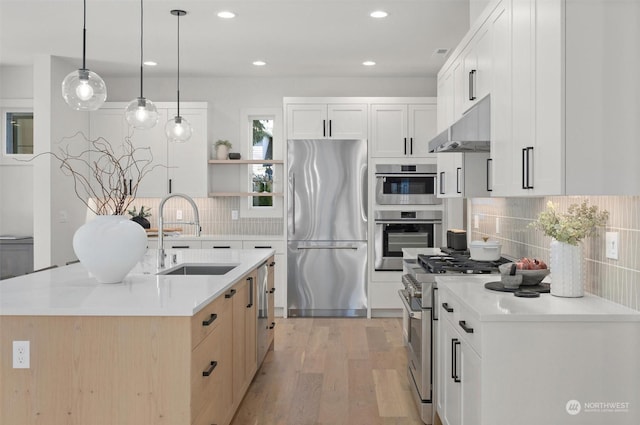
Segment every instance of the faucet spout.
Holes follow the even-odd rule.
[[[184,224],[193,224],[196,228],[196,236],[201,236],[201,229],[199,217],[199,211],[193,199],[187,195],[179,193],[175,193],[167,196],[162,199],[159,205],[158,230],[158,255],[157,262],[158,268],[164,268],[165,264],[164,235],[164,229],[163,210],[165,202],[168,200],[175,197],[179,197],[185,199],[192,207],[194,214],[194,222]]]

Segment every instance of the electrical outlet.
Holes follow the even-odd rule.
[[[500,218],[498,217],[496,217],[495,222],[495,230],[496,234],[499,234],[500,232]]]
[[[618,260],[619,256],[619,251],[618,253],[619,245],[619,232],[606,232],[606,257],[610,259]]]
[[[473,219],[474,217],[474,229],[479,229],[479,215],[475,214],[474,213]]]
[[[239,214],[238,210],[232,210],[232,212],[231,216],[232,220],[238,220],[239,218]]]
[[[178,220],[182,220],[183,218],[183,211],[181,210],[177,210],[176,213],[176,219]]]
[[[30,368],[30,341],[13,341],[13,369],[26,369]]]

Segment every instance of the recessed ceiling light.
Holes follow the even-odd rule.
[[[378,10],[370,13],[370,16],[373,18],[384,18],[388,16],[388,13],[384,11],[380,10]]]
[[[218,13],[217,16],[224,19],[230,19],[235,17],[236,16],[235,13],[228,11],[222,11]]]
[[[149,66],[152,67],[157,66],[157,62],[153,61],[146,61],[143,63],[145,66]]]
[[[255,66],[265,66],[266,64],[266,62],[259,60],[257,60],[251,63]]]
[[[367,66],[375,66],[376,64],[376,62],[369,60],[362,62],[362,65]]]

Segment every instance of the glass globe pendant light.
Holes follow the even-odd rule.
[[[140,0],[141,17],[140,32],[141,36],[140,47],[140,96],[130,102],[127,106],[125,112],[125,117],[129,125],[135,128],[142,129],[149,129],[153,127],[157,124],[159,117],[156,107],[151,101],[143,96],[143,39],[143,0]]]
[[[82,68],[68,74],[62,82],[62,95],[67,104],[73,109],[81,111],[91,111],[99,109],[105,101],[107,96],[106,85],[100,76],[86,68],[86,0],[84,0],[83,25],[83,49]]]
[[[177,113],[175,117],[169,120],[165,126],[165,131],[168,138],[170,140],[178,143],[187,141],[191,137],[192,131],[191,126],[185,118],[180,116],[180,35],[179,17],[187,14],[187,12],[183,10],[171,10],[171,14],[177,17],[178,22],[177,29],[177,99]]]

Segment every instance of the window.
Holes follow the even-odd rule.
[[[33,112],[31,108],[9,107],[5,107],[0,109],[2,113],[2,124],[4,131],[4,140],[2,152],[2,156],[27,155],[33,155],[34,149],[33,116]]]
[[[273,160],[273,119],[252,119],[252,136],[251,159],[256,160]],[[252,192],[273,192],[274,170],[273,164],[266,163],[262,164],[251,164]],[[273,196],[253,196],[252,201],[252,207],[273,207]]]

